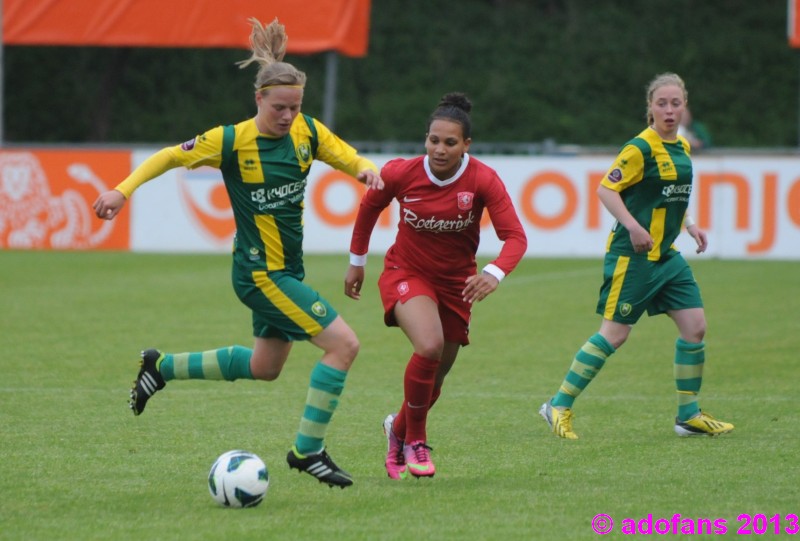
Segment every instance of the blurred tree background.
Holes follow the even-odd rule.
[[[472,98],[475,142],[541,142],[615,148],[644,127],[646,85],[658,72],[675,71],[687,82],[693,115],[708,126],[718,147],[798,147],[798,91],[800,76],[797,51],[787,46],[787,0],[464,0],[456,3],[373,0],[368,57],[339,59],[335,132],[350,141],[423,141],[428,116],[444,92],[464,91]],[[254,114],[253,85],[256,67],[240,70],[234,63],[249,56],[247,50],[17,47],[5,47],[5,140],[9,143],[179,143],[213,126],[240,121]],[[321,119],[325,71],[325,55],[289,56],[285,58],[309,75],[303,110]]]

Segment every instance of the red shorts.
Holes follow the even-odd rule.
[[[457,343],[465,346],[469,344],[469,327],[472,305],[464,301],[461,294],[465,284],[460,285],[456,282],[451,286],[443,284],[434,283],[427,279],[411,273],[407,269],[385,268],[378,281],[380,293],[384,307],[384,321],[387,326],[398,326],[394,313],[394,307],[399,302],[405,302],[414,297],[422,295],[430,297],[437,303],[445,341]]]

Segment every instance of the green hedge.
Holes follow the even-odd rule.
[[[476,142],[550,142],[597,146],[617,146],[644,126],[645,85],[657,72],[676,71],[686,79],[694,116],[708,126],[718,147],[795,147],[798,143],[798,93],[800,69],[796,52],[786,42],[786,0],[466,0],[444,3],[421,0],[373,0],[369,52],[366,58],[340,58],[335,129],[342,137],[354,141],[422,141],[428,116],[442,94],[455,90],[467,92],[474,102],[474,137]],[[240,71],[233,63],[248,56],[244,50],[5,47],[5,139],[9,142],[178,143],[213,125],[241,120],[253,114],[252,87],[255,68]],[[310,75],[303,110],[321,118],[325,68],[324,55],[286,57]]]

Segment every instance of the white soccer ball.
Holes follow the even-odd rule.
[[[211,467],[208,478],[208,485],[210,493],[214,500],[222,506],[239,508],[255,507],[265,498],[269,485],[269,474],[265,463],[255,454],[241,450],[232,450],[220,455]]]

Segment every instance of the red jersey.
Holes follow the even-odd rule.
[[[528,249],[526,235],[503,183],[495,171],[482,162],[465,154],[462,166],[453,178],[444,181],[437,178],[430,172],[426,155],[410,159],[393,159],[380,170],[385,186],[383,190],[368,190],[362,199],[353,232],[350,249],[352,254],[363,255],[367,253],[371,234],[381,212],[396,198],[400,204],[398,231],[395,242],[387,252],[385,264],[409,269],[437,281],[456,281],[462,284],[467,277],[476,274],[476,254],[480,238],[480,222],[485,207],[487,209],[498,238],[504,243],[499,256],[491,263],[508,275],[515,267]]]

